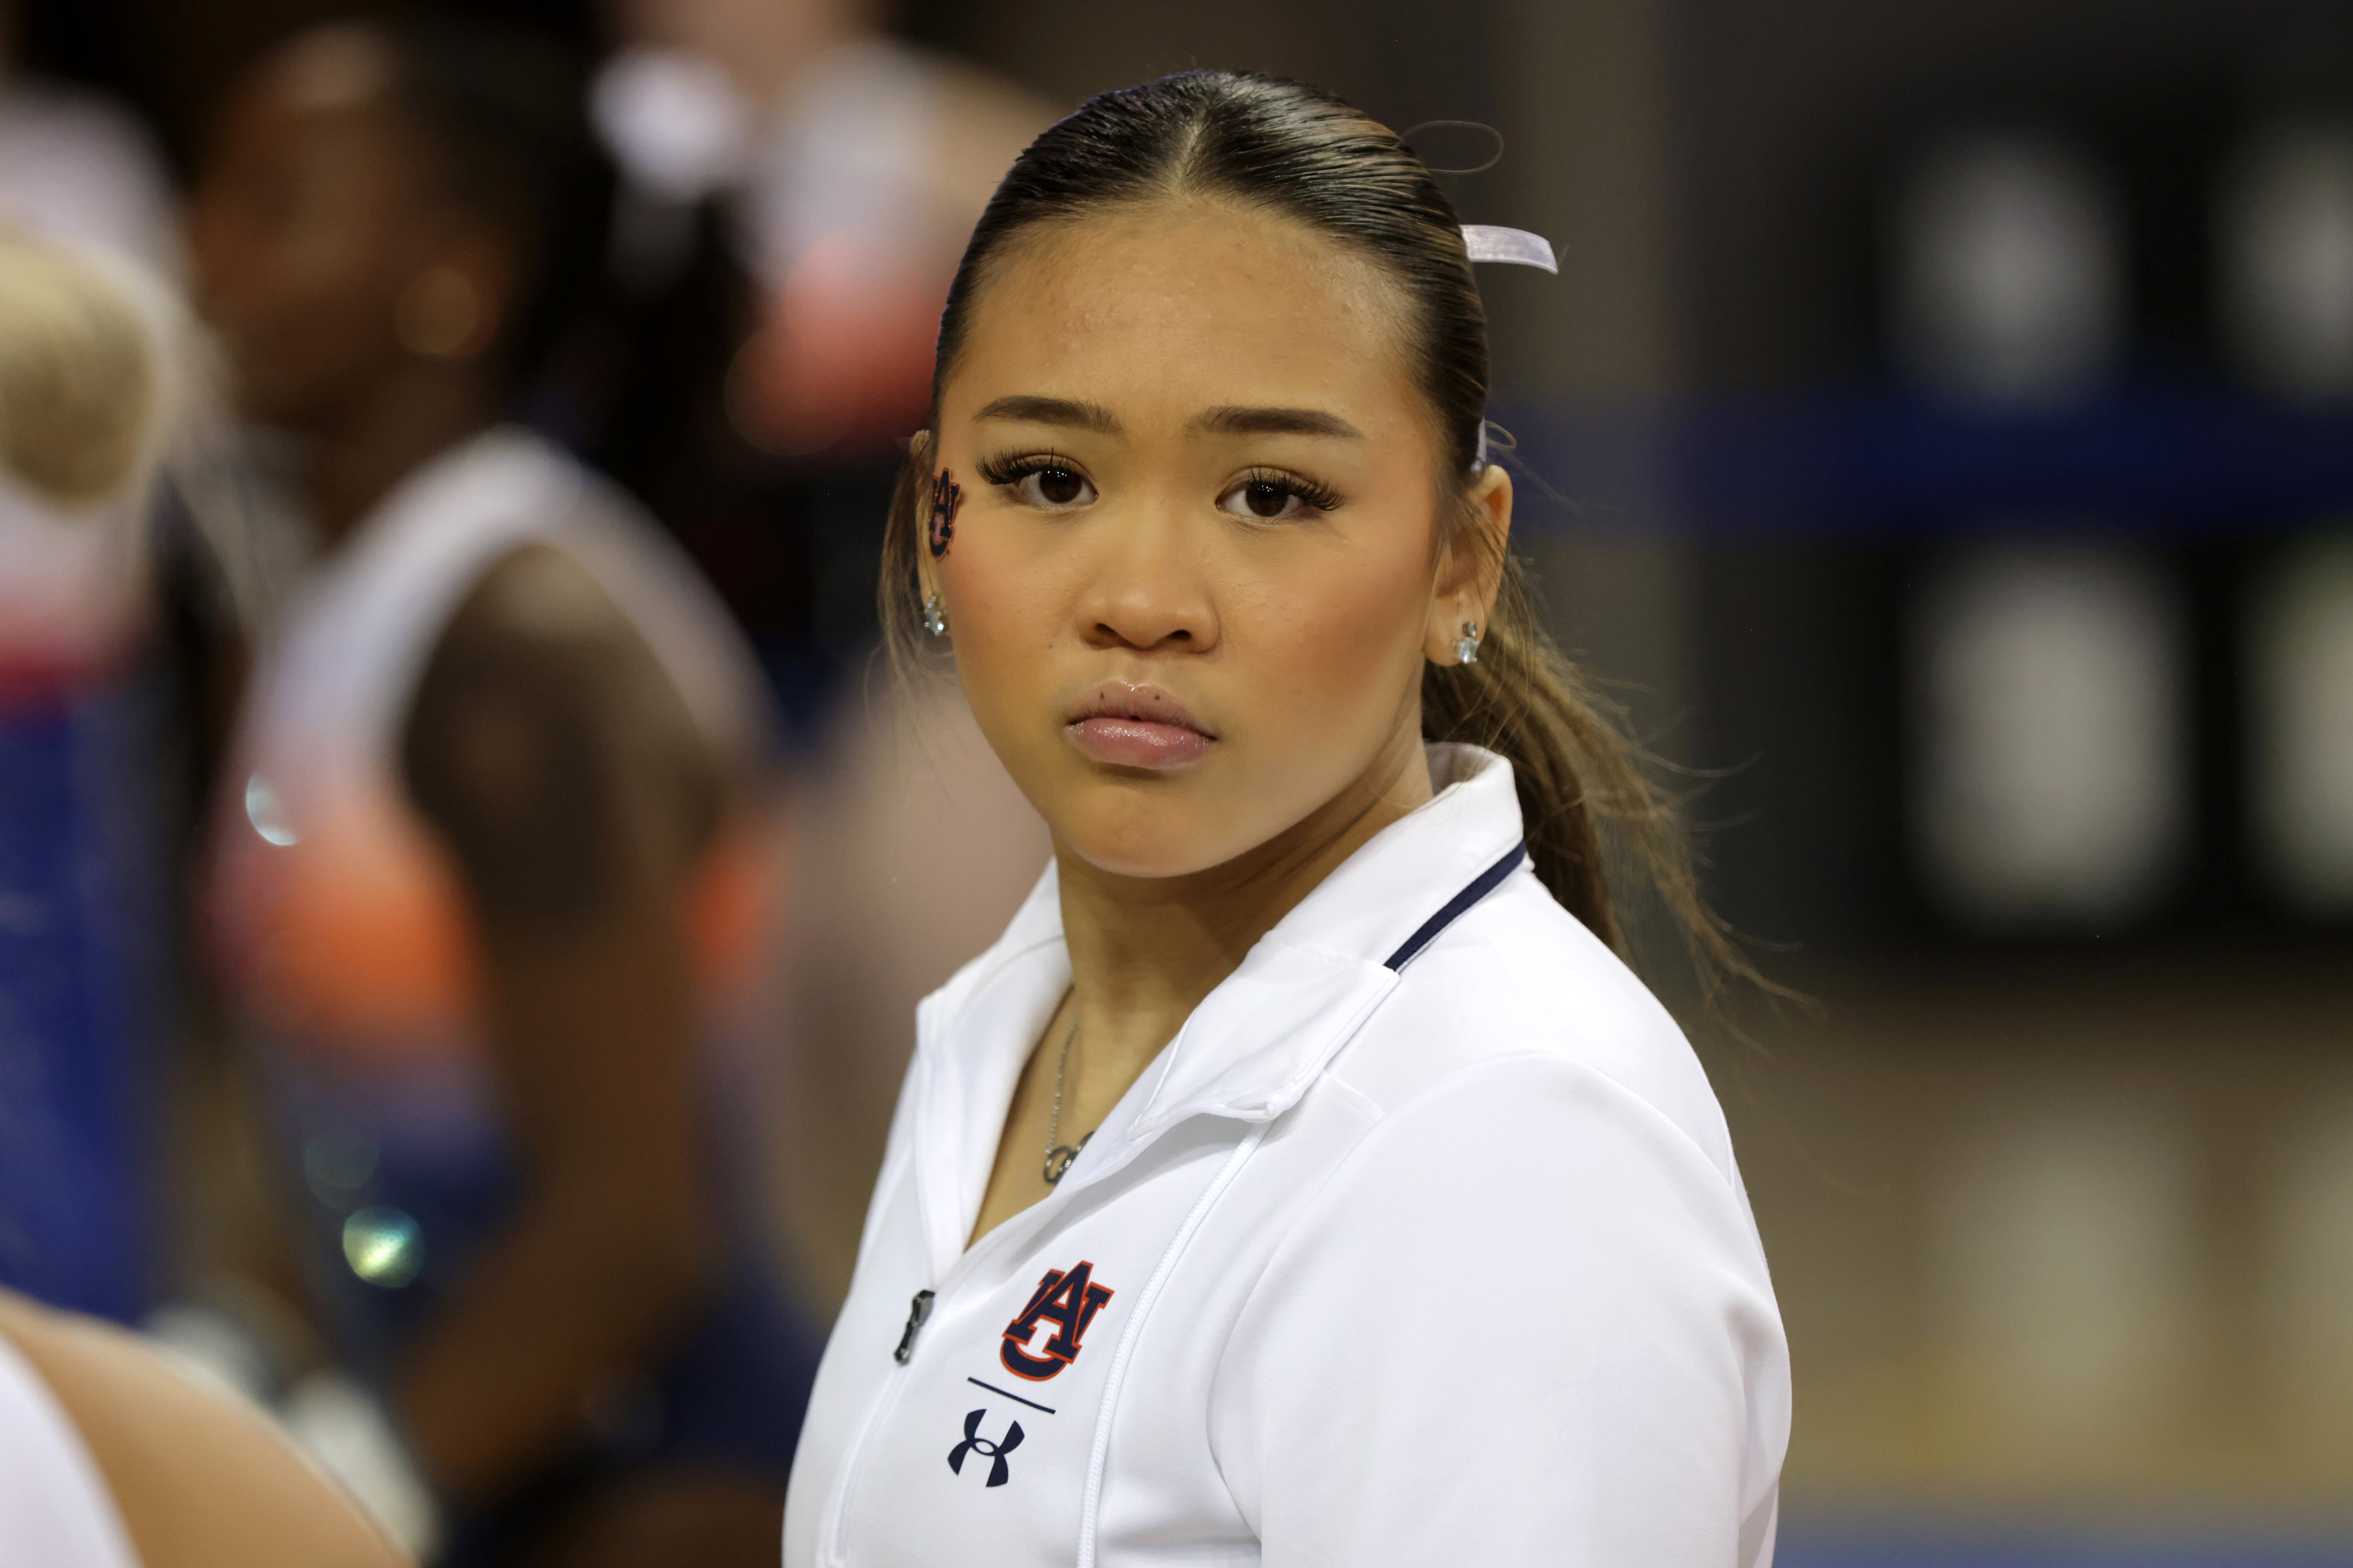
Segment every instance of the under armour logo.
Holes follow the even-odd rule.
[[[1044,1381],[1055,1376],[1081,1352],[1082,1338],[1094,1316],[1113,1299],[1113,1290],[1091,1282],[1092,1262],[1082,1261],[1070,1270],[1049,1269],[1020,1314],[1005,1328],[999,1358],[1008,1370],[1029,1381]],[[1030,1354],[1029,1344],[1042,1321],[1053,1322],[1058,1329],[1040,1348],[1042,1354]]]
[[[967,1455],[976,1453],[993,1461],[986,1486],[991,1488],[1005,1485],[1010,1477],[1007,1456],[1020,1445],[1026,1434],[1018,1421],[1011,1422],[1003,1438],[992,1441],[978,1436],[978,1427],[987,1412],[984,1407],[969,1412],[964,1421],[965,1438],[952,1448],[947,1460],[953,1473],[960,1475],[963,1463]]]

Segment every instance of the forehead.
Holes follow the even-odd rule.
[[[1340,405],[1396,405],[1409,413],[1413,396],[1402,349],[1403,298],[1396,286],[1373,261],[1282,215],[1208,202],[1123,206],[1085,219],[1051,225],[1025,237],[994,266],[978,296],[948,391],[989,398],[1009,390],[1086,397],[1111,406],[1163,395],[1195,407],[1235,404]]]
[[[388,47],[378,37],[358,26],[332,26],[305,34],[276,51],[248,79],[238,97],[242,104],[264,106],[280,115],[301,116],[362,115],[381,110],[390,99],[397,68]]]
[[[340,30],[300,40],[256,70],[227,102],[206,151],[205,180],[227,186],[291,182],[347,213],[384,205],[401,210],[440,195],[440,179],[429,144],[398,106],[392,60],[381,45],[365,35]]]

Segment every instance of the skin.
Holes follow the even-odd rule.
[[[1075,1021],[1060,1135],[1066,1143],[1100,1122],[1192,1011],[1271,927],[1358,847],[1431,796],[1420,739],[1419,682],[1425,663],[1451,664],[1463,622],[1488,620],[1511,516],[1509,479],[1493,467],[1472,488],[1469,529],[1449,544],[1440,528],[1440,437],[1395,331],[1401,302],[1377,268],[1286,218],[1213,202],[1128,207],[1030,237],[1003,262],[977,301],[969,339],[942,394],[936,458],[966,489],[951,549],[922,562],[923,587],[943,597],[963,687],[984,734],[1051,831],[1074,984],[1020,1078],[975,1237],[1048,1194],[1041,1168],[1062,1041]],[[1072,743],[1069,721],[1105,680],[1160,688],[1217,739],[1198,762],[1161,772],[1099,762]],[[1041,477],[998,486],[985,474],[1041,453],[1083,486]],[[1295,486],[1334,502],[1328,511],[1245,488],[1254,479]],[[1234,416],[1234,409],[1293,411],[1285,417]]]
[[[468,1509],[494,1503],[568,1450],[597,1394],[655,1363],[710,1287],[718,1251],[699,1134],[694,994],[680,890],[740,782],[706,744],[659,662],[592,576],[560,553],[529,547],[496,563],[459,607],[430,653],[401,737],[401,762],[413,803],[447,845],[470,902],[484,965],[485,1040],[514,1140],[523,1198],[471,1276],[418,1335],[390,1391],[420,1463],[447,1498]],[[494,421],[500,335],[519,273],[507,242],[443,195],[427,143],[385,100],[385,66],[364,31],[308,34],[263,67],[231,101],[198,192],[191,224],[200,301],[228,351],[242,413],[300,437],[309,510],[336,542],[411,470]],[[770,1563],[782,1508],[775,1489],[746,1480],[651,1473],[582,1499],[533,1560],[576,1564]]]
[[[305,488],[320,529],[338,539],[411,468],[496,416],[490,355],[516,281],[507,249],[488,226],[441,195],[421,133],[385,108],[390,65],[364,31],[333,29],[308,35],[271,59],[232,97],[220,121],[189,219],[199,307],[227,351],[240,410],[254,421],[296,432],[305,438]],[[472,320],[432,353],[403,344],[403,313],[434,315],[445,329]]]
[[[76,1427],[110,1491],[144,1568],[394,1568],[403,1561],[333,1487],[301,1460],[258,1412],[194,1382],[131,1334],[0,1292],[0,1331],[35,1369]]]

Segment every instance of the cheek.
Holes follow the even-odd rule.
[[[1356,547],[1331,552],[1306,552],[1236,596],[1229,634],[1238,655],[1251,667],[1271,715],[1296,733],[1311,730],[1326,736],[1389,721],[1405,679],[1418,679],[1429,573],[1424,552],[1416,545],[1404,548]],[[1399,519],[1394,533],[1414,538],[1420,531]]]
[[[958,516],[951,545],[933,564],[948,611],[953,650],[974,709],[1005,708],[1054,684],[1057,668],[1049,655],[1069,623],[1070,579],[1076,563],[1017,528],[976,526],[969,499]]]

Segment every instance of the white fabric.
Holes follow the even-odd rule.
[[[686,205],[698,201],[737,176],[752,133],[755,116],[718,66],[682,50],[635,46],[617,52],[601,69],[592,87],[590,105],[596,127],[628,177],[667,200]]]
[[[880,257],[918,254],[936,243],[942,208],[931,156],[941,134],[936,106],[944,87],[939,70],[917,52],[887,39],[869,38],[840,46],[806,71],[793,94],[777,107],[745,170],[741,243],[747,266],[770,288],[781,288],[793,268],[821,239],[851,235]]]
[[[175,199],[162,160],[145,129],[131,115],[103,98],[57,84],[18,79],[0,84],[0,216],[50,237],[106,247],[174,278],[182,268]]]
[[[802,71],[793,90],[776,105],[746,103],[716,66],[678,50],[641,47],[621,51],[600,72],[590,96],[598,130],[633,183],[668,202],[687,203],[731,188],[742,197],[735,237],[742,261],[764,287],[776,289],[812,247],[830,237],[851,234],[888,253],[931,245],[940,216],[932,154],[940,134],[935,105],[945,86],[939,68],[920,53],[892,40],[865,37],[838,47]]]
[[[108,1488],[77,1430],[45,1383],[4,1333],[0,1335],[0,1560],[10,1568],[139,1568],[139,1562]]]
[[[401,722],[423,668],[450,616],[494,562],[529,543],[556,548],[588,570],[644,636],[708,735],[727,748],[747,744],[760,710],[748,655],[733,637],[726,613],[692,569],[625,496],[550,443],[518,428],[501,427],[467,441],[417,469],[381,503],[301,595],[253,684],[240,751],[247,766],[266,772],[270,787],[296,826],[307,826],[318,795],[343,787],[400,790],[396,756]]]
[[[1559,269],[1552,245],[1546,238],[1527,231],[1496,226],[1465,225],[1461,228],[1469,260],[1474,263],[1493,262],[1532,266],[1556,274]]]
[[[1397,972],[1384,962],[1521,839],[1510,766],[1472,748],[1431,748],[1436,798],[1363,847],[1252,949],[1115,1108],[1052,1194],[967,1248],[1018,1074],[1070,980],[1051,869],[998,943],[928,999],[849,1297],[821,1367],[787,1498],[786,1566],[1227,1563],[1761,1568],[1770,1563],[1791,1397],[1786,1345],[1761,1247],[1714,1093],[1677,1026],[1631,974],[1520,865]],[[1051,1320],[1007,1338],[1048,1279],[1084,1263],[1103,1299],[1068,1356],[1049,1352]],[[920,1289],[936,1294],[905,1364],[892,1354]]]

